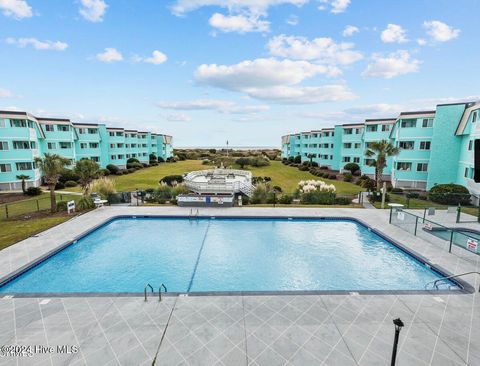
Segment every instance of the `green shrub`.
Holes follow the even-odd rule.
[[[78,202],[76,205],[76,209],[77,208],[80,210],[85,210],[94,208],[95,206],[93,199],[90,197],[82,197]]]
[[[353,176],[352,173],[345,173],[343,179],[346,182],[351,182],[353,180]]]
[[[403,193],[403,189],[401,188],[392,187],[390,190],[391,193]]]
[[[68,188],[75,187],[77,186],[77,182],[73,181],[66,181],[65,183],[65,187],[70,187]]]
[[[64,169],[58,180],[63,183],[67,182],[68,181],[73,181],[77,182],[80,180],[80,176],[70,169]]]
[[[155,189],[155,190],[152,195],[152,197],[155,201],[161,203],[158,201],[163,200],[168,200],[172,198],[173,198],[173,190],[171,186],[167,185],[161,185],[159,188]]]
[[[158,163],[162,163],[165,162],[165,159],[161,157],[158,157],[157,159]]]
[[[471,204],[471,197],[469,192],[467,188],[461,185],[451,183],[449,184],[442,184],[436,185],[430,189],[429,193],[429,197],[431,201],[442,204],[449,205],[467,205]]]
[[[29,196],[37,196],[41,194],[42,192],[41,188],[39,187],[30,187],[26,189],[25,194]]]
[[[291,204],[293,200],[293,197],[291,195],[285,194],[281,196],[278,202],[281,204]]]
[[[303,193],[301,196],[300,202],[303,204],[318,204],[327,205],[334,204],[335,202],[335,193],[324,192],[316,191],[311,191],[313,192]]]
[[[119,170],[120,172],[120,168],[117,166],[113,164],[110,164],[106,166],[106,170],[107,169],[109,170],[111,174],[116,174]]]
[[[59,201],[61,202],[57,202],[56,206],[57,210],[57,212],[67,211],[67,202],[65,201]]]
[[[302,165],[297,168],[301,171],[307,171],[309,170],[308,166]]]
[[[313,161],[312,161],[310,165],[310,166],[314,167],[318,167],[319,165],[317,162]]]
[[[107,199],[112,194],[116,193],[115,185],[115,181],[107,177],[101,177],[101,178],[94,180],[89,186],[87,190],[88,194],[96,193],[102,197],[103,199]]]
[[[262,183],[256,186],[254,190],[250,199],[251,204],[257,204],[266,203],[267,201],[267,196],[270,187]]]
[[[336,205],[350,205],[352,203],[352,199],[347,197],[336,197],[334,202],[335,202]]]
[[[290,156],[288,159],[289,162],[294,162],[294,157]]]
[[[168,175],[170,176],[166,176],[161,179],[160,182],[161,183],[168,184],[166,185],[172,186],[175,184],[179,184],[183,182],[183,176],[179,175]]]
[[[134,168],[128,168],[127,171],[129,173],[133,173],[138,169]]]
[[[353,174],[356,171],[360,170],[359,164],[351,162],[353,163],[347,163],[344,167],[344,169],[349,171]]]
[[[111,174],[109,170],[107,169],[100,169],[99,171],[99,175],[102,176],[107,176]]]
[[[250,164],[255,167],[259,167],[268,166],[270,165],[270,161],[268,159],[261,157],[257,157],[259,158],[251,159],[250,160]]]
[[[140,161],[136,158],[130,158],[127,160],[127,164],[134,163],[140,163]]]
[[[273,190],[274,190],[278,193],[279,193],[283,192],[282,188],[280,186],[276,185],[274,187],[273,185]]]
[[[332,174],[334,173],[328,175],[328,179],[334,180],[338,179],[337,178],[336,174]]]
[[[301,157],[302,156],[298,155],[293,158],[293,162],[297,164],[301,164]]]
[[[138,162],[134,162],[130,163],[127,163],[127,169],[141,169],[143,168],[143,164],[142,164]]]
[[[63,182],[59,181],[58,181],[55,186],[55,190],[65,189],[63,188],[65,188],[65,184]]]
[[[243,157],[241,157],[235,161],[236,164],[240,166],[241,169],[244,169],[245,166],[250,165],[250,159]]]
[[[410,192],[406,194],[406,197],[410,199],[419,199],[417,198],[421,195],[417,192]]]
[[[190,191],[185,185],[181,184],[179,184],[172,189],[172,193],[173,197],[176,197],[181,194],[186,194],[190,193]]]

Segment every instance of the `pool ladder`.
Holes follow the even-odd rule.
[[[476,274],[480,275],[480,272],[474,271],[469,271],[471,272],[467,272],[459,274],[447,276],[443,277],[433,281],[429,282],[425,285],[425,289],[428,289],[429,285],[432,284],[432,287],[436,289],[436,290],[440,290],[438,286],[440,282],[447,281],[451,279],[467,275],[472,274]],[[480,291],[480,285],[479,287],[479,293]]]
[[[189,216],[189,219],[194,219],[192,218],[198,219],[199,215],[199,209],[196,209],[196,211],[193,210],[193,208],[191,208]]]
[[[152,286],[148,283],[145,285],[144,292],[144,299],[145,303],[147,300],[147,289],[150,288],[150,289],[153,295],[154,294],[154,290]],[[163,288],[165,293],[167,293],[167,289],[165,285],[162,283],[159,288],[158,295],[159,293],[159,302],[163,301],[162,300],[162,294],[161,296],[162,288]]]

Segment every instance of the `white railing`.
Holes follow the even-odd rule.
[[[241,192],[248,196],[252,194],[254,186],[246,183],[238,182],[215,183],[203,182],[196,182],[186,181],[185,184],[188,189],[197,193],[221,193],[232,194]]]

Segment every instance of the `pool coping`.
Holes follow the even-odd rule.
[[[223,215],[219,216],[203,215],[193,218],[186,215],[158,215],[154,214],[124,215],[114,215],[89,228],[76,236],[71,240],[64,242],[55,248],[47,252],[10,273],[0,278],[0,288],[29,270],[73,244],[79,240],[111,222],[121,219],[151,218],[176,219],[188,219],[192,220],[203,219],[251,219],[314,220],[319,221],[340,220],[356,222],[382,238],[444,278],[454,274],[435,263],[431,263],[427,258],[373,227],[362,220],[351,216],[289,216],[269,215],[255,216]],[[470,294],[476,292],[475,288],[461,278],[449,280],[461,288],[450,290],[321,290],[261,291],[216,291],[194,292],[170,292],[162,293],[162,296],[261,296],[286,295],[387,295],[419,295],[423,294],[448,295]],[[74,297],[133,297],[144,296],[144,292],[72,292],[10,293],[1,293],[1,297],[9,296],[15,298]]]

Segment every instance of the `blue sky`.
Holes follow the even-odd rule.
[[[78,122],[99,122],[142,130],[152,130],[173,135],[176,146],[220,146],[227,140],[234,146],[279,146],[281,134],[310,130],[342,123],[360,122],[367,118],[395,117],[400,111],[433,108],[437,103],[479,99],[479,75],[478,20],[480,2],[476,0],[451,1],[443,0],[373,0],[48,0],[0,0],[0,109],[26,110],[37,115],[69,117]]]

